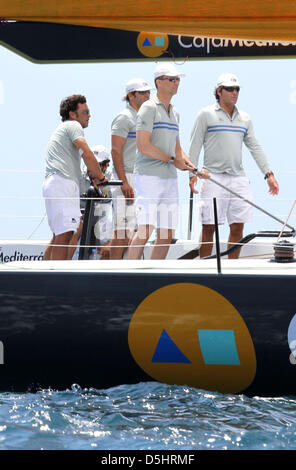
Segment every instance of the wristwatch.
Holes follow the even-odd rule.
[[[272,171],[268,171],[265,175],[264,180],[265,178],[265,180],[269,178],[269,176],[274,176],[274,173]]]

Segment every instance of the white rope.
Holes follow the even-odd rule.
[[[74,197],[54,197],[32,196],[0,196],[0,200],[62,200],[75,200],[80,199],[84,201],[90,200],[94,200],[96,201],[110,199],[112,198],[104,197],[84,197],[80,198]],[[293,201],[293,198],[280,198],[272,199],[267,196],[265,197],[256,197],[256,200],[259,201],[281,202]],[[125,198],[121,196],[115,199],[124,199],[138,201],[145,200],[149,200],[153,201],[155,200],[159,201],[159,198],[148,197],[132,198]],[[189,202],[190,197],[184,196],[185,197],[171,198],[162,198],[162,200],[170,200],[179,202],[184,200]],[[195,199],[194,197],[194,202],[204,201],[213,199],[212,197],[206,198],[205,197],[201,198],[198,194]],[[215,199],[219,200],[238,200],[241,198],[233,197],[221,197]]]
[[[9,218],[14,219],[12,218],[19,219],[31,218],[35,218],[39,219],[45,217],[42,215],[43,216],[37,215],[18,215],[4,214],[0,214],[0,218]]]
[[[42,217],[40,222],[39,223],[30,235],[29,234],[28,240],[32,239],[31,238],[41,225],[45,219],[46,217],[46,212]]]
[[[12,169],[0,169],[0,173],[24,173],[41,174],[45,175],[45,173],[44,169],[37,170],[35,169],[14,169],[10,168]],[[276,173],[279,174],[295,174],[296,170],[282,170],[278,169]],[[255,170],[251,169],[246,172],[249,174],[254,174],[262,176],[262,172],[259,170]]]
[[[293,204],[287,217],[286,221],[285,221],[281,231],[279,235],[278,240],[279,241],[286,226],[289,219],[291,215],[293,210],[296,203],[296,200],[294,200]]]
[[[0,172],[3,173],[29,173],[36,174],[34,173],[40,174],[44,174],[44,170],[40,170],[22,169],[0,169]]]
[[[110,249],[115,248],[130,248],[131,245],[111,245],[107,244],[97,245],[90,245],[72,244],[68,245],[58,244],[52,244],[46,241],[30,241],[30,246],[41,246],[62,247],[75,248],[96,248],[109,247]],[[254,246],[266,247],[270,248],[273,244],[273,242],[257,242],[253,240],[247,243],[231,242],[224,240],[220,240],[220,244],[234,245],[239,246]],[[196,246],[216,244],[213,242],[202,242],[198,240],[190,240],[192,246]],[[133,245],[132,244],[132,248],[139,247],[151,247],[155,246],[155,242],[148,242],[145,244],[141,244]],[[167,247],[167,246],[171,247],[176,246],[176,244],[168,243],[164,243],[162,244],[157,244],[157,246]],[[188,241],[178,240],[178,246],[187,245],[188,249]]]
[[[44,215],[20,215],[4,214],[0,214],[0,218],[4,218],[11,219],[15,218],[16,219],[24,219],[28,218],[35,219],[40,219],[44,217]],[[260,218],[267,217],[267,215],[261,214],[254,214],[254,218]],[[286,217],[286,213],[282,214],[281,213],[279,214],[273,214],[276,215],[278,217],[282,217],[282,218]],[[101,216],[97,216],[95,217],[99,217]],[[296,215],[294,216],[295,218],[296,216]]]

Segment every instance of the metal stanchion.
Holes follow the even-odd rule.
[[[219,235],[218,222],[217,209],[216,198],[213,198],[214,211],[215,229],[215,238],[216,246],[217,264],[217,268],[219,275],[221,272],[221,265],[220,248]]]
[[[83,225],[81,239],[78,259],[83,260],[88,259],[88,251],[91,239],[92,222],[92,218],[94,211],[94,204],[96,201],[92,198],[97,198],[102,197],[99,191],[95,189],[92,185],[88,190],[86,194],[87,199],[85,209],[83,221]]]

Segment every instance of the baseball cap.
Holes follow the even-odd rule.
[[[138,91],[149,91],[153,89],[143,78],[133,78],[127,82],[126,87],[126,95],[131,92]]]
[[[93,152],[99,164],[100,163],[110,161],[111,157],[110,153],[107,148],[102,145],[96,145],[91,149]]]
[[[154,71],[154,79],[156,79],[159,77],[163,76],[178,77],[185,76],[185,74],[183,73],[178,72],[174,65],[169,63],[170,64],[159,64]]]
[[[230,73],[225,73],[221,75],[220,75],[217,81],[216,87],[225,86],[240,86],[238,78],[234,74]]]

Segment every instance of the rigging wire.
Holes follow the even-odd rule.
[[[279,241],[285,228],[290,217],[294,208],[296,201],[295,199],[291,208],[287,218],[284,224],[280,233],[277,241]]]

